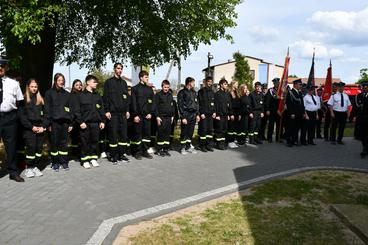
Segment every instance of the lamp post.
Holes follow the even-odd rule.
[[[210,76],[210,65],[211,59],[214,59],[214,57],[209,51],[207,56],[208,60],[208,65],[207,72],[206,76]]]

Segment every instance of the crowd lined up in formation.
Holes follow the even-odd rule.
[[[20,182],[24,181],[19,172],[19,162],[16,156],[17,135],[24,140],[26,169],[23,176],[30,177],[41,176],[40,163],[46,131],[49,141],[49,154],[51,158],[51,167],[56,173],[61,169],[68,170],[70,146],[74,155],[78,155],[81,165],[86,169],[99,166],[98,157],[106,157],[114,166],[119,162],[129,162],[129,155],[139,160],[143,157],[151,159],[153,153],[163,157],[170,156],[175,127],[180,121],[180,153],[184,155],[189,153],[194,154],[199,150],[205,152],[235,148],[248,144],[262,144],[265,139],[269,142],[286,140],[286,145],[290,147],[297,145],[315,145],[315,138],[321,138],[321,122],[324,117],[324,139],[334,144],[344,144],[342,140],[351,102],[345,93],[343,83],[334,84],[332,95],[326,103],[321,101],[322,88],[317,90],[315,86],[304,86],[299,78],[293,82],[293,88],[288,90],[285,100],[285,110],[282,114],[278,113],[280,99],[277,95],[280,80],[275,77],[273,87],[268,89],[256,81],[254,91],[250,92],[245,84],[239,85],[237,81],[220,80],[216,92],[213,86],[213,79],[207,76],[202,87],[197,93],[194,89],[196,80],[190,77],[186,78],[184,88],[179,91],[175,100],[168,80],[162,81],[161,90],[156,93],[148,84],[149,74],[145,71],[139,72],[139,83],[130,89],[121,77],[123,66],[120,62],[114,65],[114,76],[105,82],[102,96],[95,91],[98,81],[94,75],[87,75],[83,85],[80,80],[74,80],[71,93],[64,89],[65,79],[62,73],[55,74],[52,88],[47,91],[44,98],[40,95],[38,82],[34,79],[28,80],[24,96],[17,82],[5,76],[8,65],[7,60],[0,58],[0,133],[6,149],[9,174],[10,179]],[[363,84],[363,91],[355,98],[353,112],[357,122],[356,133],[363,142],[362,158],[367,154],[368,84]],[[198,146],[194,148],[192,141],[196,124],[198,124]]]

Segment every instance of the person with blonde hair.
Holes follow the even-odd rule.
[[[228,147],[231,148],[236,148],[239,146],[235,143],[235,139],[239,140],[240,136],[240,124],[241,116],[240,97],[238,93],[238,88],[239,84],[238,81],[234,80],[229,84],[228,90],[229,96],[230,94],[232,109],[231,107],[232,114],[229,121],[228,122],[227,139]]]
[[[48,125],[47,119],[45,117],[43,112],[44,106],[44,101],[39,91],[39,86],[38,82],[34,79],[29,79],[27,83],[26,90],[24,95],[25,101],[24,105],[19,108],[19,116],[22,128],[23,126],[22,133],[23,139],[25,143],[25,152],[26,156],[25,160],[26,164],[26,168],[24,172],[24,176],[28,178],[35,177],[39,177],[43,175],[39,168],[40,166],[40,160],[42,156],[44,133]]]

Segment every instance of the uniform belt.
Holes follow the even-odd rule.
[[[2,117],[3,116],[9,115],[16,112],[16,110],[11,110],[13,111],[5,112],[0,112],[0,116]]]

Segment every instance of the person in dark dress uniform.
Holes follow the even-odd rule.
[[[356,95],[354,101],[352,114],[353,112],[353,121],[355,122],[355,126],[354,135],[356,139],[361,141],[362,143],[362,151],[360,154],[362,158],[366,157],[368,153],[368,82],[361,84],[362,88],[362,92],[360,94]]]

